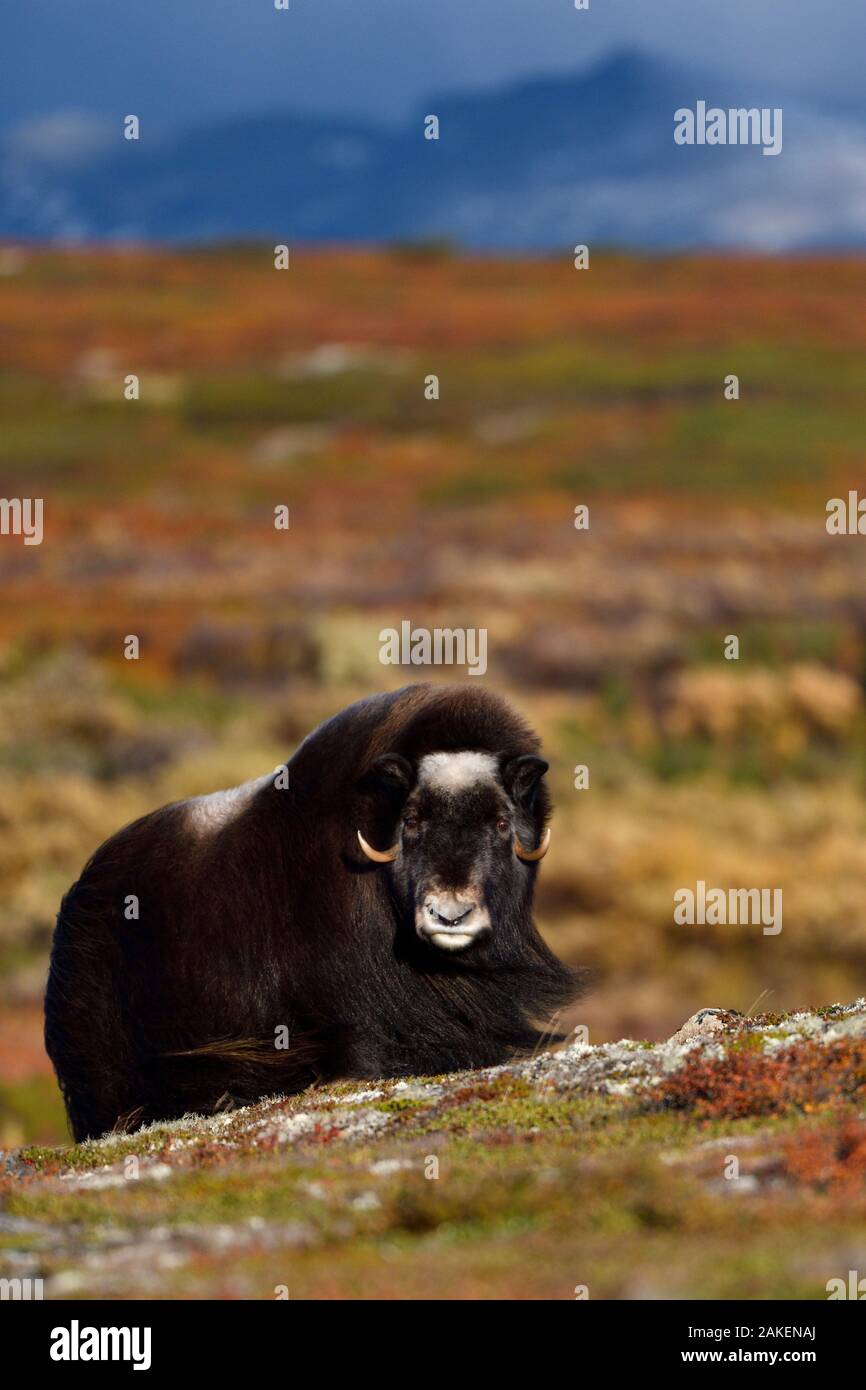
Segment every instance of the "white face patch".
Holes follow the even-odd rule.
[[[198,836],[214,834],[239,817],[259,791],[273,779],[270,773],[236,787],[189,799],[185,804],[187,825]]]
[[[481,781],[495,782],[498,775],[498,762],[495,756],[482,752],[468,750],[457,752],[439,752],[426,755],[420,762],[418,768],[418,785],[425,785],[444,792],[455,792],[467,789]]]

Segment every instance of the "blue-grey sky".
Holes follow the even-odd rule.
[[[863,104],[862,71],[866,42],[866,8],[860,0],[592,0],[588,12],[575,11],[573,0],[290,0],[289,12],[276,12],[272,0],[2,0],[0,11],[0,126],[6,127],[51,111],[77,109],[109,114],[144,111],[159,124],[206,121],[219,114],[287,107],[397,118],[430,91],[496,84],[522,75],[581,68],[617,45],[634,44],[704,67],[725,69],[800,91]]]

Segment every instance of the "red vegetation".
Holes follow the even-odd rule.
[[[866,1100],[866,1039],[859,1038],[827,1044],[807,1041],[790,1044],[774,1055],[746,1048],[735,1048],[722,1058],[706,1058],[700,1050],[687,1059],[682,1067],[648,1092],[656,1105],[692,1112],[698,1119],[735,1118],[799,1111],[808,1112]]]
[[[796,1135],[786,1136],[783,1145],[783,1169],[785,1177],[794,1182],[836,1197],[854,1197],[866,1188],[866,1122],[850,1119],[839,1124],[798,1131]]]

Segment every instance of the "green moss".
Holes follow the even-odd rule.
[[[374,1108],[386,1114],[394,1115],[407,1114],[418,1111],[428,1110],[430,1102],[415,1098],[403,1098],[399,1096],[375,1102]]]

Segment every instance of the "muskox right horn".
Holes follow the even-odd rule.
[[[388,850],[383,852],[375,849],[366,841],[360,831],[361,830],[357,830],[357,837],[361,848],[366,857],[372,861],[378,863],[386,863],[393,862],[397,855],[399,846],[397,843]]]
[[[527,851],[521,844],[519,840],[515,837],[513,844],[514,851],[518,858],[527,862],[536,862],[544,858],[548,850],[550,842],[551,834],[549,826],[544,832],[539,846],[534,851]]]

